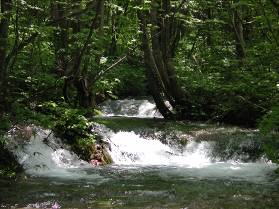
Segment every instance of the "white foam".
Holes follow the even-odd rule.
[[[158,140],[151,140],[145,139],[141,137],[133,132],[119,132],[111,136],[112,148],[110,153],[115,163],[128,165],[129,164],[154,165],[181,165],[189,167],[202,167],[207,165],[211,163],[210,159],[207,155],[207,153],[209,146],[208,142],[198,143],[194,141],[189,141],[183,152],[179,152],[166,145],[162,143]]]
[[[165,176],[169,172],[172,174],[184,176],[191,176],[203,178],[204,177],[219,177],[244,178],[253,181],[260,181],[265,178],[265,174],[269,173],[276,168],[276,165],[260,160],[256,162],[244,163],[231,160],[227,161],[221,161],[217,162],[211,159],[210,154],[212,150],[213,142],[206,141],[198,142],[194,140],[189,140],[183,151],[175,150],[157,140],[152,140],[143,138],[133,132],[119,132],[111,135],[112,148],[110,153],[116,165],[135,166],[166,166],[168,172],[163,172]]]
[[[104,116],[109,116],[107,117],[114,116],[137,117],[140,118],[154,118],[154,117],[158,118],[162,118],[162,116],[157,109],[155,104],[154,101],[150,100],[143,100],[129,99],[126,99],[122,100],[109,100],[100,105],[101,111],[103,112]]]
[[[263,181],[268,173],[270,173],[278,167],[271,163],[267,163],[263,160],[247,163],[232,160],[224,161],[220,161],[212,160],[212,153],[214,141],[197,141],[193,138],[189,138],[187,143],[183,149],[176,149],[157,140],[146,139],[132,132],[120,132],[116,133],[106,133],[108,140],[111,145],[111,151],[109,151],[113,159],[115,166],[136,168],[138,166],[149,167],[158,166],[161,168],[166,168],[166,170],[163,169],[162,175],[174,175],[178,176],[203,178],[212,177],[217,178],[221,177],[240,178],[244,178],[250,181]],[[50,131],[37,128],[36,135],[31,137],[30,141],[24,141],[11,134],[9,135],[10,143],[8,144],[10,149],[18,159],[19,163],[23,166],[25,170],[29,175],[38,176],[49,176],[74,179],[80,178],[93,179],[99,179],[106,180],[98,174],[87,171],[93,168],[86,162],[81,160],[73,153],[58,139],[53,136]],[[44,140],[47,136],[47,142]]]
[[[9,147],[25,170],[26,174],[37,176],[51,176],[67,178],[81,178],[86,174],[81,170],[84,168],[90,168],[90,165],[86,162],[79,159],[77,155],[62,147],[61,146],[61,141],[53,136],[50,131],[37,128],[36,135],[32,136],[29,141],[24,141],[20,139],[15,136],[9,138],[10,143]],[[48,137],[47,143],[44,141],[45,137]]]

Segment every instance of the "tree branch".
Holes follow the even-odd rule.
[[[19,52],[20,51],[33,41],[39,34],[38,32],[34,32],[34,33],[30,35],[27,39],[24,40],[16,46],[14,46],[12,50],[7,56],[5,60],[7,66],[8,66],[12,58],[16,56]]]
[[[93,83],[95,83],[97,81],[104,75],[112,69],[122,63],[127,57],[127,55],[124,55],[124,56],[120,58],[114,63],[112,65],[105,69],[100,71],[93,79]]]

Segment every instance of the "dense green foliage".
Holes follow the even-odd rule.
[[[55,2],[12,1],[12,7],[9,18],[9,27],[7,43],[7,53],[14,56],[8,66],[7,85],[7,94],[8,110],[12,111],[22,105],[30,109],[35,108],[43,102],[49,101],[62,102],[66,100],[63,90],[66,78],[71,76],[74,69],[76,54],[85,47],[86,51],[82,56],[78,74],[78,78],[86,78],[89,82],[88,90],[93,93],[94,101],[98,103],[109,97],[139,96],[149,94],[148,83],[145,77],[143,58],[140,50],[139,23],[136,12],[141,6],[129,1],[104,1],[104,11],[100,14],[96,5],[92,5],[90,1],[73,2],[64,0]],[[277,101],[276,97],[278,76],[278,37],[279,32],[277,8],[271,1],[255,1],[244,1],[219,2],[209,1],[195,1],[185,2],[181,5],[176,1],[171,1],[175,9],[174,17],[181,21],[181,29],[180,40],[175,52],[174,61],[177,76],[187,96],[187,105],[191,107],[188,119],[205,120],[209,119],[251,126],[255,124],[271,107]],[[70,84],[67,92],[71,105],[77,105],[79,90],[75,84]],[[93,34],[89,37],[91,19],[101,16],[99,22],[93,28]],[[236,36],[242,35],[244,40],[243,54],[239,55],[239,44]],[[114,68],[107,70],[118,58],[128,54],[127,58]],[[235,34],[237,23],[242,29],[241,34]],[[143,10],[150,10],[150,4],[146,1]],[[24,46],[14,53],[14,48],[22,45]],[[56,14],[56,7],[60,8],[61,14]],[[67,65],[67,69],[63,69],[63,64]]]
[[[0,151],[1,149],[0,156],[0,178],[3,177],[13,178],[16,177],[16,174],[22,171],[22,168],[17,161],[13,155],[6,149],[5,144],[6,143],[4,139],[1,135],[0,137]]]
[[[279,106],[275,106],[265,115],[260,123],[260,127],[262,132],[266,134],[272,132],[274,133],[279,131]]]
[[[181,42],[181,47],[178,52],[177,59],[179,70],[178,72],[188,91],[192,101],[194,116],[214,119],[228,122],[232,122],[249,126],[257,121],[266,111],[270,109],[270,105],[276,102],[276,93],[279,89],[276,85],[278,81],[278,45],[277,41],[278,37],[278,22],[276,22],[277,16],[275,10],[269,1],[262,2],[248,1],[233,1],[229,2],[207,1],[200,1],[197,3],[192,1],[189,6],[191,10],[186,17],[186,33],[185,37]],[[245,54],[240,57],[237,54],[237,41],[235,38],[236,17],[235,10],[242,15],[241,20],[243,31],[242,31],[245,43]]]
[[[163,92],[174,107],[174,113],[181,116],[175,118],[190,120],[216,121],[248,126],[254,126],[258,124],[265,133],[278,131],[279,123],[278,97],[279,41],[278,4],[274,1],[265,0],[201,1],[164,1],[156,0],[148,1],[114,0],[110,1],[102,0],[81,0],[37,1],[1,0],[0,27],[0,106],[1,130],[7,130],[10,124],[31,123],[35,122],[46,127],[58,127],[68,131],[61,134],[70,140],[78,134],[78,142],[82,145],[90,142],[82,139],[89,137],[86,130],[90,124],[84,116],[95,114],[96,105],[108,98],[134,97],[146,95],[151,95],[158,101]],[[148,61],[148,52],[144,44],[150,47],[159,74],[150,71],[153,66]],[[271,147],[278,151],[278,144],[274,138]],[[168,74],[166,80],[172,84],[167,86],[163,78],[164,73]],[[279,153],[266,145],[269,153]],[[167,35],[172,45],[164,42]],[[161,57],[165,63],[158,63]],[[161,65],[165,65],[164,69],[159,69]]]
[[[71,145],[73,151],[78,154],[81,158],[88,161],[90,157],[95,140],[95,136],[90,132],[90,126],[93,124],[87,120],[81,113],[80,110],[72,109],[68,109],[59,117],[55,126],[55,129],[58,134],[62,139],[66,140],[67,143]]]
[[[265,144],[264,149],[265,147],[265,152],[270,160],[275,163],[279,164],[279,139],[278,135],[279,129],[279,106],[275,106],[271,108],[273,109],[269,112],[265,115],[260,123],[260,127],[261,131],[266,137]]]

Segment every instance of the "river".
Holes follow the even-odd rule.
[[[279,178],[273,173],[277,166],[267,161],[262,153],[262,147],[264,139],[257,130],[253,130],[198,123],[171,122],[163,120],[157,112],[153,103],[147,100],[139,101],[124,100],[114,104],[110,103],[104,104],[106,115],[94,120],[101,124],[100,129],[111,145],[110,153],[114,161],[113,165],[93,167],[87,163],[78,159],[76,155],[68,151],[68,147],[64,145],[48,131],[37,127],[37,134],[28,143],[14,146],[13,150],[19,161],[24,167],[26,176],[14,181],[0,180],[0,208],[7,208],[139,208],[228,209],[235,209],[239,208],[248,209],[279,208]],[[42,142],[46,135],[50,139],[48,145]]]

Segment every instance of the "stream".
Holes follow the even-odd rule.
[[[26,176],[14,181],[0,179],[0,208],[143,208],[204,209],[248,209],[279,208],[279,178],[274,173],[277,166],[267,161],[262,151],[264,137],[256,130],[197,123],[175,122],[165,121],[157,111],[151,100],[122,100],[103,103],[101,109],[105,115],[93,120],[99,124],[98,129],[110,143],[111,148],[109,152],[113,158],[114,164],[107,166],[100,166],[94,167],[86,162],[81,160],[65,145],[49,131],[37,127],[36,134],[27,143],[23,143],[18,139],[13,139],[10,148],[24,168]],[[47,136],[48,143],[43,142]]]

